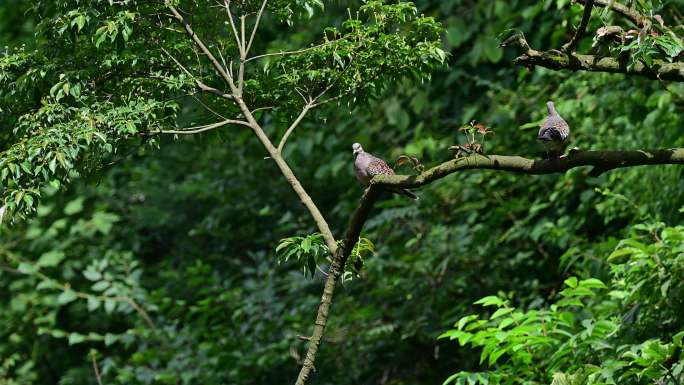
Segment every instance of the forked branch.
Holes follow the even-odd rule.
[[[243,99],[242,90],[244,71],[244,65],[246,58],[245,47],[244,16],[241,17],[241,29],[242,33],[238,35],[230,8],[230,0],[223,0],[240,51],[240,72],[237,86],[232,76],[228,73],[225,67],[221,65],[199,36],[194,31],[192,27],[178,11],[168,2],[166,4],[176,20],[183,26],[186,32],[195,44],[210,61],[216,71],[224,80],[230,88],[232,99],[244,116],[247,124],[252,130],[276,164],[283,175],[295,192],[314,220],[318,229],[321,233],[333,256],[337,249],[337,243],[324,217],[293,172],[254,117],[252,112]]]
[[[310,340],[305,360],[295,385],[304,385],[314,367],[315,359],[328,318],[336,282],[344,271],[347,260],[353,247],[359,239],[360,233],[382,188],[390,186],[408,188],[417,188],[434,182],[458,171],[478,169],[487,169],[530,174],[541,174],[562,173],[575,167],[593,166],[590,176],[596,176],[611,169],[644,165],[673,164],[684,164],[684,149],[641,150],[575,151],[561,158],[536,160],[516,156],[488,155],[475,154],[451,160],[429,169],[417,175],[376,176],[371,182],[371,186],[363,195],[348,225],[344,241],[335,254],[327,277],[312,336]]]

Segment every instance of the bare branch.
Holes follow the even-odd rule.
[[[239,50],[240,55],[242,55],[242,47],[238,33],[232,14],[230,10],[230,0],[224,0],[224,3],[226,11],[229,17],[229,21],[234,35],[235,40]]]
[[[296,127],[300,124],[303,119],[312,107],[313,105],[313,100],[310,100],[303,108],[299,115],[286,131],[281,140],[277,148],[278,153],[282,154],[282,150],[287,140]]]
[[[240,18],[241,22],[241,45],[240,62],[238,74],[238,90],[241,96],[242,95],[244,84],[245,63],[246,57],[246,47],[245,24],[245,17],[243,14]]]
[[[246,56],[246,46],[245,25],[245,15],[241,15],[240,17],[241,23],[241,27],[240,42],[242,49],[243,54]]]
[[[231,124],[237,125],[241,125],[245,126],[250,127],[249,123],[244,121],[228,119],[226,120],[206,125],[192,127],[174,130],[163,130],[158,133],[165,134],[172,134],[176,135],[181,134],[195,134],[215,129],[224,126]]]
[[[257,16],[249,41],[245,50],[245,53],[248,54],[250,50],[256,34],[256,32],[259,26],[261,18],[264,12],[267,2],[267,0],[264,0],[260,9],[257,14]]]
[[[198,79],[196,82],[198,86],[202,91],[211,93],[217,96],[227,99],[231,100],[233,99],[232,95],[229,94],[212,87],[208,86],[200,81]]]
[[[585,32],[589,21],[591,17],[591,13],[594,5],[594,0],[586,0],[585,4],[582,18],[580,24],[574,34],[571,40],[562,47],[562,50],[566,52],[570,52],[574,51]]]
[[[194,42],[209,59],[212,64],[216,70],[231,87],[232,90],[234,88],[234,84],[231,76],[227,73],[225,68],[220,64],[216,58],[197,35],[181,14],[171,5],[167,1],[167,6],[172,13],[175,18],[185,29],[187,33],[191,38]]]
[[[240,91],[236,86],[231,75],[226,72],[226,68],[219,63],[216,58],[195,33],[191,26],[187,23],[183,17],[171,4],[167,2],[167,6],[177,20],[185,29],[187,33],[194,42],[209,59],[216,70],[230,86],[234,99],[246,119],[248,124],[269,154],[275,161],[281,172],[310,213],[323,237],[329,250],[333,253],[337,250],[337,243],[327,222],[318,208],[294,174],[290,167],[282,158],[252,114],[249,108],[242,99],[242,95]],[[228,0],[224,0],[224,5],[229,5]],[[240,60],[243,65],[245,60]]]

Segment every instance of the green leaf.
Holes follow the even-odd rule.
[[[56,250],[52,250],[42,254],[37,263],[38,266],[45,267],[52,267],[57,266],[64,260],[65,256],[64,252]]]
[[[99,281],[93,284],[91,288],[95,291],[101,292],[109,288],[110,286],[110,282],[106,281],[102,280],[104,281]]]
[[[64,210],[64,214],[69,215],[73,215],[78,213],[82,211],[83,209],[83,204],[84,200],[83,196],[78,198],[71,201],[66,204]]]
[[[105,303],[105,310],[107,314],[111,314],[114,310],[116,306],[116,302],[114,300],[110,299],[106,299],[104,303]]]
[[[108,333],[106,333],[104,338],[105,346],[110,346],[119,340],[120,337],[114,334]]]
[[[579,286],[581,287],[590,288],[595,288],[606,289],[607,287],[603,282],[598,279],[592,278],[588,278],[590,279],[583,280],[579,282]]]
[[[308,253],[310,251],[311,247],[311,238],[307,236],[302,242],[301,245],[301,247],[304,252],[304,253]]]
[[[499,358],[505,353],[506,353],[507,349],[499,349],[495,351],[489,356],[489,360],[488,363],[490,366],[494,365]]]
[[[97,281],[101,279],[102,277],[101,273],[97,271],[89,269],[88,269],[83,272],[84,277],[89,280],[92,281]]]
[[[578,284],[578,280],[577,277],[571,277],[567,279],[564,282],[565,285],[570,287],[571,288],[576,288]]]
[[[69,289],[62,291],[58,297],[57,302],[62,305],[67,304],[77,299],[78,298],[76,292],[70,289]]]
[[[21,262],[18,267],[18,271],[24,274],[30,275],[35,273],[39,270],[38,267],[32,264],[24,262]]]
[[[504,305],[504,303],[502,299],[501,299],[497,296],[487,296],[473,303],[475,304],[479,304],[486,307],[487,306],[495,306],[500,307]]]
[[[86,336],[78,333],[70,333],[68,339],[69,346],[70,345],[75,345],[83,342],[86,341]]]
[[[101,304],[100,300],[93,296],[88,296],[87,301],[87,303],[88,311],[92,312],[98,309]]]
[[[502,316],[509,313],[513,311],[513,309],[511,308],[499,308],[494,312],[490,318],[490,320],[492,320]]]
[[[622,256],[633,254],[636,250],[632,248],[621,248],[614,251],[608,256],[607,261],[612,262]]]

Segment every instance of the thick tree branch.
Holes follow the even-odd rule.
[[[594,166],[589,176],[597,176],[602,173],[613,169],[646,165],[684,164],[684,148],[673,148],[671,149],[634,150],[573,151],[569,155],[558,158],[536,160],[516,156],[475,154],[450,160],[416,175],[377,176],[371,181],[372,185],[414,188],[428,184],[458,171],[474,169],[489,169],[537,175],[559,173],[563,173],[573,168],[585,166]]]
[[[304,362],[297,379],[296,385],[304,385],[314,367],[316,356],[328,319],[336,284],[344,271],[346,263],[355,245],[358,241],[360,233],[379,194],[380,190],[374,187],[370,187],[365,192],[361,199],[357,208],[352,216],[346,231],[344,240],[341,245],[334,254],[332,262],[330,266],[323,293],[320,303],[312,335],[309,342]]]
[[[575,50],[578,44],[585,32],[589,21],[591,17],[591,13],[594,5],[594,0],[586,0],[585,4],[582,18],[580,24],[574,34],[571,40],[562,47],[562,50],[566,52],[571,52]]]
[[[650,67],[641,62],[636,63],[629,69],[626,62],[612,57],[604,57],[592,55],[574,54],[567,54],[557,51],[538,51],[531,49],[526,52],[514,60],[515,64],[531,67],[537,65],[550,69],[559,70],[566,69],[576,71],[605,72],[612,73],[621,73],[631,75],[637,75],[656,80],[665,80],[681,82],[684,81],[684,63],[678,62],[671,63],[661,60],[654,60]]]

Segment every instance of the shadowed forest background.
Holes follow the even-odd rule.
[[[466,170],[415,190],[417,201],[383,193],[360,234],[371,243],[358,277],[349,272],[339,285],[309,384],[441,384],[447,380],[463,384],[682,384],[684,318],[684,170],[680,164],[622,168],[591,178],[588,168],[574,168],[563,174],[526,175],[494,170]],[[276,250],[282,239],[319,232],[306,210],[247,126],[229,126],[195,135],[160,135],[150,144],[144,136],[101,156],[102,163],[68,174],[68,181],[45,183],[35,211],[24,219],[5,217],[0,232],[0,384],[292,384],[301,366],[321,296],[327,263],[321,254],[314,277],[303,275],[300,263],[279,259]],[[423,77],[383,80],[367,101],[340,99],[310,113],[289,140],[282,154],[339,237],[364,190],[354,177],[351,144],[357,142],[392,165],[403,154],[415,155],[426,168],[454,158],[448,147],[467,142],[461,127],[474,120],[493,129],[484,144],[484,153],[539,158],[544,154],[535,139],[549,99],[572,128],[571,145],[586,150],[684,147],[684,84],[618,74],[530,69],[512,64],[520,49],[498,47],[512,29],[521,31],[534,49],[559,48],[570,39],[584,8],[567,0],[416,1],[418,12],[441,23],[445,62]],[[261,53],[314,45],[326,26],[340,26],[362,2],[332,1],[302,17],[294,30],[272,18],[265,19],[254,45]],[[0,59],[18,49],[64,50],[41,30],[41,18],[56,18],[64,9],[47,7],[40,1],[0,0]],[[664,18],[683,37],[684,2],[634,1]],[[0,150],[9,148],[18,121],[8,112],[18,96],[0,91]],[[195,98],[178,99],[179,127],[206,122],[213,118]],[[596,27],[624,23],[619,15],[597,6],[578,50],[589,51]],[[282,115],[265,113],[259,120],[267,134],[278,139],[289,120]],[[0,88],[18,80],[3,75],[12,65],[0,66]],[[55,82],[29,96],[38,105]],[[416,173],[407,164],[396,173]],[[682,60],[681,49],[670,60]]]

